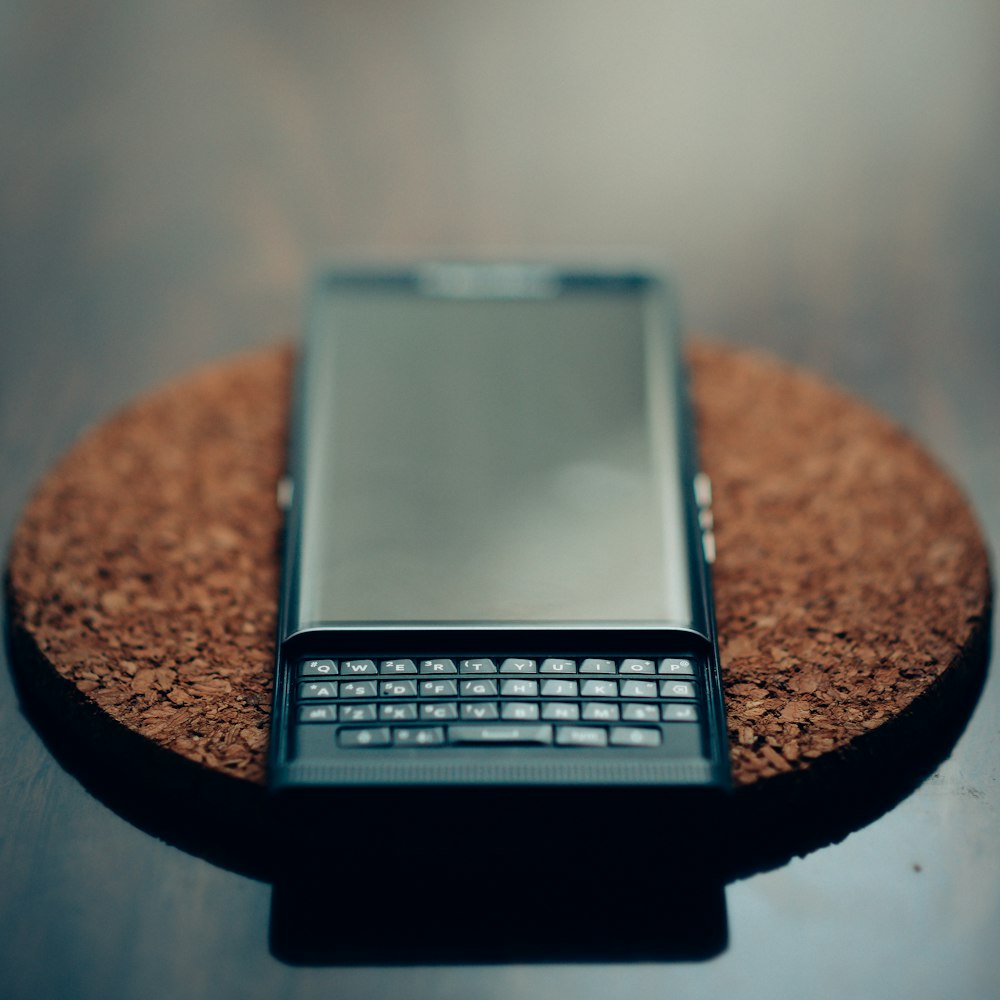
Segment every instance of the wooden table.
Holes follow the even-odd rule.
[[[880,2],[860,8],[768,6],[751,12],[548,3],[536,7],[381,3],[289,10],[82,9],[45,2],[0,17],[0,423],[3,431],[0,512],[6,541],[33,486],[86,427],[166,378],[296,330],[305,274],[329,253],[559,251],[572,258],[624,246],[667,259],[682,289],[688,325],[813,368],[876,405],[920,438],[964,486],[993,543],[1000,536],[998,287],[1000,74],[993,58],[1000,17],[984,8],[923,6],[906,18]],[[728,887],[729,948],[705,963],[296,968],[274,959],[267,946],[271,887],[183,853],[118,817],[60,768],[20,712],[6,670],[0,677],[0,994],[13,997],[254,996],[694,997],[722,995],[982,998],[1000,989],[1000,884],[998,686],[991,680],[951,758],[901,805],[839,844]],[[402,893],[379,933],[404,933],[421,908]],[[350,919],[349,900],[330,903]]]

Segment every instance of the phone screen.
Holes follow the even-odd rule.
[[[289,632],[337,624],[460,623],[647,623],[697,629],[701,623],[692,597],[690,535],[686,529],[680,412],[675,395],[679,379],[670,318],[646,280],[565,283],[533,289],[527,295],[451,294],[413,280],[359,281],[328,281],[315,301],[301,387],[305,427],[295,475],[299,537],[306,540],[292,569]]]

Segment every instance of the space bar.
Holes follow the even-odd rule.
[[[448,740],[454,744],[523,744],[546,745],[552,743],[552,725],[523,726],[519,725],[459,725],[448,727]]]

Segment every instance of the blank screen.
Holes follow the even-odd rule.
[[[677,413],[667,394],[674,381],[672,348],[660,324],[651,323],[640,291],[575,291],[534,299],[427,298],[405,288],[375,289],[332,285],[314,310],[302,382],[305,433],[297,479],[301,552],[295,574],[297,628],[343,623],[462,622],[651,622],[690,625],[692,616],[679,471]]]

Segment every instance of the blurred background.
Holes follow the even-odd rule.
[[[930,446],[968,492],[994,545],[1000,536],[1000,470],[996,446],[1000,369],[1000,5],[993,0],[643,2],[578,0],[142,3],[7,0],[0,7],[0,517],[5,544],[33,485],[86,426],[167,377],[297,331],[306,276],[323,258],[441,253],[662,260],[677,278],[687,327],[811,367],[882,408]],[[717,964],[672,979],[672,996],[745,985],[748,968],[767,976],[772,996],[807,995],[816,969],[841,976],[842,995],[867,996],[881,974],[880,995],[982,997],[1000,992],[995,942],[1000,931],[997,687],[992,683],[955,756],[915,797],[843,844],[729,889],[733,947]],[[263,991],[292,989],[265,956],[266,890],[153,841],[94,802],[52,762],[19,714],[4,675],[0,767],[5,775],[0,909],[37,929],[38,955],[20,952],[14,984],[46,996],[72,980],[79,996],[124,994],[139,981],[192,995],[223,978],[251,987],[220,955],[237,955]],[[610,984],[565,970],[553,979],[512,972],[497,980],[425,979],[407,995],[543,995],[551,989],[598,993]],[[163,954],[201,957],[155,977],[137,957],[125,968],[91,925],[120,929],[133,922],[163,934]],[[664,980],[634,972],[629,995],[663,996]],[[774,935],[802,958],[774,974]],[[367,995],[372,982],[356,978],[342,987]],[[113,844],[118,863],[111,867],[99,845]],[[295,979],[296,997],[320,985]],[[859,897],[881,900],[860,914]]]
[[[534,253],[661,258],[677,276],[689,327],[801,357],[846,380],[874,366],[892,377],[874,393],[905,420],[929,386],[895,379],[898,352],[908,341],[955,340],[962,360],[995,362],[990,333],[1000,296],[993,268],[1000,237],[1000,8],[995,2],[636,2],[504,2],[181,3],[6,3],[0,10],[0,274],[4,327],[2,382],[7,406],[35,352],[56,355],[85,339],[90,365],[130,366],[142,379],[239,345],[265,342],[297,325],[304,277],[324,256],[419,252]]]

